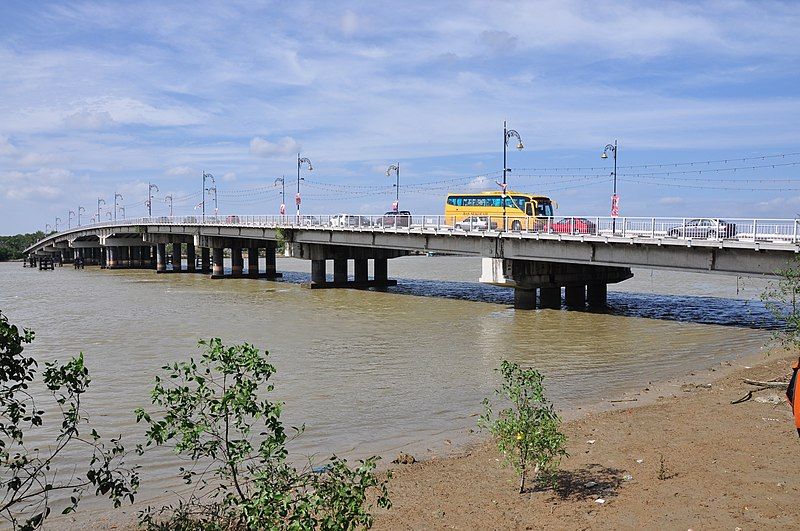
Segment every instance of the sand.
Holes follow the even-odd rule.
[[[392,510],[378,512],[374,529],[620,529],[649,528],[686,529],[800,529],[800,441],[782,390],[756,392],[755,397],[781,396],[778,405],[751,400],[734,406],[730,403],[751,389],[741,378],[767,380],[788,375],[791,356],[785,353],[766,356],[753,368],[740,367],[741,361],[713,372],[693,373],[682,379],[628,395],[630,402],[606,403],[610,411],[593,412],[564,424],[570,456],[563,461],[556,488],[519,495],[513,470],[502,467],[496,447],[488,441],[458,456],[395,467],[391,487]]]

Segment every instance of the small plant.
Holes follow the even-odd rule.
[[[777,281],[771,281],[762,293],[761,298],[767,308],[779,322],[783,324],[783,328],[775,333],[775,337],[785,349],[792,350],[800,347],[800,260],[793,258],[786,267],[775,272],[778,277]]]
[[[44,422],[48,415],[43,407],[44,389],[35,390],[37,361],[23,354],[25,346],[33,341],[35,333],[26,329],[21,331],[0,312],[0,514],[13,528],[26,530],[42,527],[54,504],[63,505],[62,514],[75,511],[83,495],[88,491],[110,498],[117,508],[126,498],[132,502],[139,483],[136,468],[126,467],[124,462],[125,450],[118,438],[105,443],[94,429],[90,429],[89,420],[84,413],[81,401],[91,381],[82,354],[63,364],[47,363],[41,380],[52,397],[61,419],[60,428],[54,429],[50,439],[32,449],[26,442],[26,438],[35,432],[48,429]],[[59,467],[59,457],[68,454],[85,453],[89,456],[81,474],[79,466]],[[52,501],[57,492],[70,492],[69,502],[64,503]]]
[[[659,480],[666,480],[672,477],[668,472],[666,467],[664,455],[659,453],[660,458],[658,476],[657,476]]]
[[[505,463],[512,465],[520,477],[519,493],[525,492],[526,476],[531,468],[534,483],[540,486],[551,484],[562,457],[568,455],[565,448],[566,436],[559,431],[561,420],[544,394],[543,375],[533,369],[523,369],[517,364],[503,361],[499,370],[503,379],[503,387],[494,392],[511,402],[511,406],[500,411],[495,420],[489,398],[484,399],[485,413],[480,417],[479,426],[488,429],[497,439],[498,448],[505,458]]]
[[[289,438],[280,419],[283,404],[269,400],[275,369],[255,347],[245,344],[228,347],[217,338],[198,343],[204,349],[200,359],[165,366],[166,378],[157,377],[152,394],[152,402],[161,409],[157,417],[138,408],[137,421],[147,422],[147,445],[173,445],[175,451],[187,457],[191,464],[179,470],[185,482],[196,486],[188,500],[181,500],[178,506],[144,511],[139,522],[148,529],[351,529],[371,526],[373,520],[367,498],[374,491],[374,505],[389,508],[387,480],[379,481],[374,472],[378,458],[370,457],[352,469],[344,459],[332,456],[325,465],[298,470],[287,461],[288,453],[286,446]]]

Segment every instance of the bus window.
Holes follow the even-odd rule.
[[[536,202],[536,215],[540,217],[553,217],[553,213],[552,204],[549,202]]]
[[[529,216],[533,216],[533,207],[531,203],[526,203],[526,215]]]

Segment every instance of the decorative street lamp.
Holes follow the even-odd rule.
[[[80,223],[82,213],[85,213],[85,208],[81,206],[78,207],[78,211],[77,218],[78,226],[81,226],[81,221]]]
[[[300,218],[300,207],[301,203],[300,186],[300,181],[305,179],[301,179],[300,175],[300,171],[303,164],[307,164],[308,172],[313,171],[313,167],[311,162],[309,158],[304,157],[300,158],[300,153],[298,153],[297,158],[297,191],[295,199],[296,203],[296,215],[299,224]]]
[[[112,213],[110,212],[106,212],[106,215],[109,221],[113,220],[112,219]]]
[[[46,223],[45,235],[49,234],[51,230],[51,228],[50,224]]]
[[[115,193],[114,198],[114,212],[113,217],[114,215],[114,221],[116,221],[117,211],[120,207],[118,207],[117,201],[118,199],[122,200],[123,198],[122,194],[118,193]]]
[[[98,222],[101,220],[101,204],[106,204],[105,200],[101,198],[98,198],[97,203],[97,214],[96,218]]]
[[[61,220],[59,217],[56,217],[55,220],[55,231],[58,232],[58,225]]]
[[[503,170],[502,197],[503,205],[503,230],[506,230],[507,219],[506,216],[506,210],[507,172],[511,171],[507,166],[507,150],[510,138],[516,138],[518,142],[516,148],[521,151],[524,147],[519,133],[515,130],[507,128],[507,123],[505,120],[504,122]]]
[[[117,208],[121,211],[123,219],[125,219],[125,207],[122,205],[121,205]]]
[[[279,212],[281,216],[285,215],[286,208],[285,201],[285,175],[280,178],[276,178],[274,182],[274,186],[277,186],[279,182],[281,186],[281,203],[279,208]]]
[[[68,229],[71,229],[71,221],[75,216],[75,211],[71,210],[69,210],[68,215]]]
[[[206,189],[207,192],[212,193],[213,193],[214,205],[214,216],[216,217],[218,214],[217,192],[217,187],[216,186]]]
[[[173,217],[173,197],[172,195],[169,195],[165,196],[165,202],[169,202],[169,218]]]
[[[157,193],[160,189],[154,184],[148,183],[148,198],[147,202],[148,212],[148,217],[152,217],[152,190],[155,189]]]
[[[386,171],[386,176],[391,176],[391,173],[394,172],[396,176],[396,184],[394,185],[396,189],[396,199],[392,207],[395,212],[399,212],[399,174],[400,164],[398,161],[397,164],[390,165]]]
[[[604,149],[601,155],[601,159],[607,159],[609,150],[613,155],[614,164],[613,177],[613,189],[611,209],[611,214],[612,218],[615,218],[619,215],[619,198],[617,194],[617,155],[618,151],[617,144],[617,139],[615,139],[614,144],[607,144]],[[615,229],[615,219],[612,222],[612,233]]]
[[[203,183],[202,188],[202,200],[201,204],[202,208],[202,215],[203,221],[205,218],[205,193],[211,190],[206,188],[206,179],[210,179],[213,184],[215,184],[215,181],[213,175],[204,171],[202,173],[202,179]],[[215,199],[216,197],[216,191],[215,193]]]

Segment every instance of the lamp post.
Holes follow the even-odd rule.
[[[123,219],[125,219],[125,207],[122,205],[121,205],[118,207],[122,214]]]
[[[301,203],[300,186],[300,181],[305,179],[301,179],[300,174],[301,168],[303,164],[307,164],[308,171],[313,171],[313,167],[311,162],[308,158],[299,156],[301,155],[298,152],[297,159],[297,193],[295,198],[296,204],[296,213],[298,224],[300,220],[300,207]]]
[[[58,225],[61,220],[59,217],[55,217],[55,231],[58,232]]]
[[[152,190],[155,189],[157,193],[159,190],[156,184],[148,183],[148,199],[147,203],[148,209],[148,217],[152,217]]]
[[[398,161],[397,164],[393,164],[388,167],[386,171],[386,176],[391,176],[391,173],[394,172],[396,177],[396,181],[395,185],[396,191],[396,199],[393,205],[393,209],[395,212],[399,212],[399,174],[400,164]]]
[[[112,213],[110,212],[106,212],[106,215],[109,221],[113,220],[112,219]]]
[[[281,203],[279,209],[280,216],[284,216],[286,207],[285,204],[285,175],[280,178],[276,178],[274,182],[274,186],[277,186],[279,182],[281,186]]]
[[[165,202],[169,202],[169,218],[173,217],[173,197],[172,195],[169,195],[165,196]]]
[[[613,189],[611,210],[612,222],[612,233],[615,233],[615,224],[616,218],[619,214],[618,207],[617,182],[617,155],[618,151],[617,144],[617,139],[615,139],[613,145],[609,143],[605,146],[601,156],[602,159],[607,159],[609,150],[613,155],[614,164],[613,177]]]
[[[509,144],[509,140],[512,138],[516,138],[518,142],[516,148],[521,151],[524,147],[519,133],[515,130],[507,128],[507,122],[504,120],[503,163],[503,181],[502,185],[503,217],[503,230],[507,230],[506,204],[507,176],[507,172],[510,171],[507,166],[507,148]]]
[[[218,214],[217,192],[217,190],[216,185],[207,189],[208,193],[213,193],[214,205],[214,216],[216,217]]]
[[[202,208],[202,215],[203,221],[205,218],[205,193],[210,190],[206,188],[206,180],[209,179],[215,184],[215,181],[213,175],[204,171],[202,173],[202,200],[201,204]]]
[[[49,223],[46,223],[45,235],[49,234],[51,227]]]
[[[81,206],[78,207],[77,220],[78,226],[81,226],[81,214],[85,212],[85,208]]]
[[[75,216],[75,211],[71,210],[69,210],[68,215],[68,229],[71,229],[71,221]]]
[[[123,198],[122,194],[118,193],[115,192],[114,199],[114,212],[113,217],[114,215],[114,221],[116,221],[117,211],[119,207],[118,206],[117,199],[122,200]]]
[[[96,218],[99,223],[101,219],[101,204],[106,204],[105,200],[101,198],[98,198],[97,203],[97,214]]]

